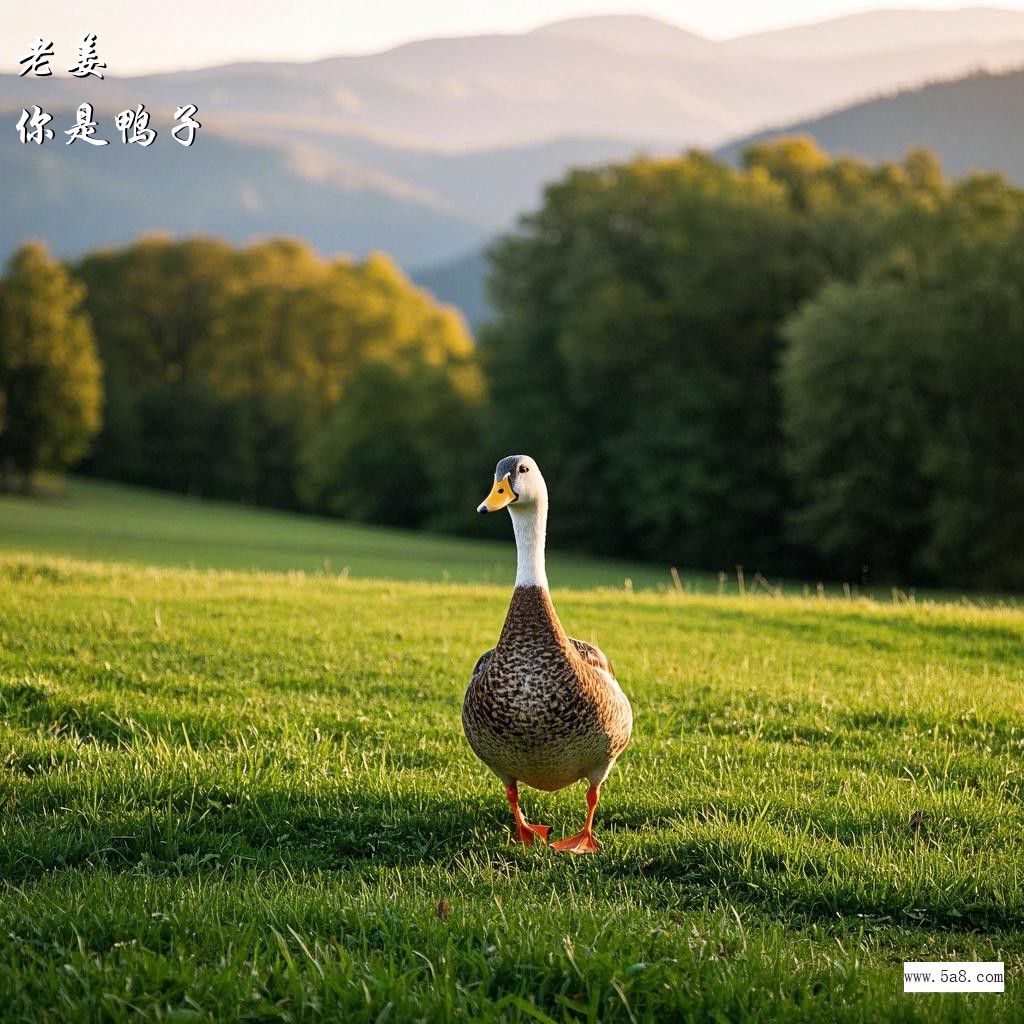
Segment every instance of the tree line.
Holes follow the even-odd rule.
[[[79,372],[65,374],[77,394],[70,403],[42,390],[38,400],[59,416],[77,420],[77,445],[59,452],[31,451],[15,430],[0,432],[0,461],[12,474],[76,460],[94,434],[81,470],[97,476],[187,493],[413,526],[422,524],[443,499],[447,464],[472,436],[484,386],[472,340],[459,316],[414,287],[387,257],[324,260],[298,241],[279,239],[238,249],[215,239],[147,237],[122,248],[97,251],[65,269],[36,242],[22,247],[10,263],[0,296],[0,317],[33,323],[21,314],[27,302],[52,305],[52,315],[33,329],[39,363],[46,366],[49,350],[74,343],[103,374],[102,430],[98,389]],[[5,358],[0,355],[0,392],[26,393],[14,380],[6,387]],[[62,305],[40,295],[44,277],[63,295]],[[15,335],[4,333],[3,352],[11,351]]]
[[[411,284],[386,257],[324,260],[298,242],[278,239],[239,249],[213,239],[146,238],[63,266],[34,244],[17,251],[0,286],[0,483],[74,461],[96,475],[175,490],[404,525],[467,529],[481,469],[511,451],[530,452],[543,464],[557,510],[550,531],[559,545],[710,569],[733,567],[872,582],[895,580],[1011,588],[1024,580],[1024,193],[993,174],[949,183],[929,153],[912,150],[900,164],[830,159],[804,139],[752,146],[738,169],[700,153],[575,171],[546,190],[542,204],[491,249],[493,317],[474,344],[460,318]]]
[[[1024,585],[1024,216],[1024,193],[996,175],[949,183],[931,154],[914,150],[899,164],[829,158],[804,138],[750,147],[739,170],[700,154],[576,171],[546,191],[545,202],[492,252],[496,322],[481,334],[481,354],[490,388],[485,431],[496,449],[529,449],[552,468],[559,511],[550,524],[554,542],[716,570],[742,563],[758,570],[872,582],[895,580],[1001,587]]]

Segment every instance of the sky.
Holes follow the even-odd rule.
[[[4,0],[0,21],[0,35],[6,52],[0,58],[0,73],[18,72],[18,62],[37,35],[53,40],[56,59],[50,65],[58,75],[74,64],[79,41],[87,32],[98,34],[97,52],[112,76],[201,67],[241,60],[311,60],[348,53],[374,52],[418,38],[498,32],[522,32],[565,17],[612,13],[647,14],[713,38],[724,38],[881,7],[953,9],[970,5],[961,0],[899,0],[869,4],[855,0],[653,0],[459,0],[294,0],[286,5],[278,0],[41,0],[32,4]],[[1024,10],[1024,0],[997,0],[987,6]]]

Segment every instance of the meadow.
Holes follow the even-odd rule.
[[[635,740],[604,788],[595,831],[604,848],[592,859],[512,846],[502,789],[470,752],[458,723],[461,698],[476,656],[494,644],[508,599],[508,585],[458,582],[492,563],[510,578],[513,547],[369,532],[400,549],[380,558],[380,575],[338,547],[352,572],[324,571],[324,545],[301,531],[302,520],[220,507],[221,535],[197,527],[184,503],[139,494],[126,518],[109,507],[117,493],[79,484],[65,503],[0,501],[0,1021],[9,1021],[707,1021],[1012,1021],[1024,1018],[1024,612],[1018,608],[854,600],[611,590],[619,565],[562,562],[575,589],[554,588],[566,628],[607,651],[636,710]],[[903,960],[1006,960],[1005,994],[903,995]],[[563,836],[580,827],[584,789],[551,794],[523,790],[525,812]]]
[[[512,585],[515,575],[515,558],[504,520],[490,529],[501,540],[470,543],[440,535],[359,524],[219,502],[194,500],[146,489],[83,479],[48,482],[41,496],[0,495],[0,549],[21,550],[148,565],[309,573],[431,582],[495,583]],[[671,567],[554,553],[549,556],[551,574],[571,588],[622,587],[627,579],[638,589],[672,589]],[[687,589],[711,592],[719,590],[718,576],[684,571],[680,580]],[[490,482],[486,469],[481,476],[481,498]],[[466,507],[466,518],[474,518],[475,508]]]

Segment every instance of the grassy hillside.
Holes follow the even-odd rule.
[[[596,829],[604,850],[590,860],[510,847],[503,793],[462,739],[458,707],[472,662],[498,635],[507,589],[102,566],[51,557],[3,556],[0,567],[0,1021],[169,1020],[848,1021],[1008,1021],[1024,1016],[1024,775],[1024,612],[946,606],[884,607],[867,603],[599,593],[556,595],[566,627],[610,653],[636,710],[635,741],[606,785]],[[902,960],[1006,959],[1006,994],[904,996]],[[523,790],[525,811],[563,836],[581,823],[583,788],[552,795]]]
[[[49,553],[130,563],[203,568],[309,572],[390,579],[512,584],[515,574],[515,549],[506,515],[489,525],[496,541],[470,541],[403,530],[367,526],[224,503],[198,501],[164,493],[88,480],[70,480],[64,489],[42,499],[0,494],[0,550]],[[673,586],[668,567],[552,553],[548,568],[553,587],[622,587],[628,577],[637,589]],[[718,579],[687,572],[682,578],[690,589],[717,590]],[[489,480],[482,476],[481,499]],[[473,508],[466,508],[467,519],[475,515]]]

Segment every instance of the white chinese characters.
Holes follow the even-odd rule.
[[[41,145],[45,140],[54,138],[54,131],[46,126],[52,120],[52,116],[44,111],[38,106],[34,106],[31,115],[28,110],[23,109],[21,117],[18,122],[17,129],[23,144],[31,142]]]
[[[172,130],[172,135],[176,141],[187,148],[194,143],[196,129],[201,128],[201,123],[193,118],[197,112],[197,108],[193,103],[177,108],[175,115],[176,120],[181,119],[181,123]],[[178,133],[183,130],[187,132],[185,138],[180,138]]]
[[[83,38],[79,46],[78,63],[73,67],[68,69],[73,76],[82,78],[94,75],[102,80],[104,76],[100,70],[107,67],[106,63],[99,61],[96,50],[97,34],[88,32]]]
[[[20,59],[18,63],[26,66],[19,72],[19,78],[30,74],[39,77],[52,77],[52,70],[49,65],[49,59],[55,56],[53,41],[40,36],[31,41],[29,52]],[[101,70],[107,67],[106,63],[99,60],[97,52],[97,33],[88,33],[82,37],[78,47],[78,63],[67,71],[74,76],[82,78],[92,75],[104,79]]]
[[[156,139],[158,132],[150,126],[150,114],[142,103],[135,108],[122,111],[114,117],[114,125],[124,144],[138,144],[144,148],[150,146]],[[53,120],[53,116],[35,104],[31,111],[24,108],[16,127],[22,144],[33,143],[40,145],[54,137],[54,130],[45,126]],[[98,128],[91,103],[83,103],[78,107],[75,124],[63,133],[69,137],[66,144],[70,145],[79,139],[95,146],[109,145],[109,140],[94,137]],[[194,143],[197,129],[202,125],[194,116],[198,111],[193,103],[177,108],[175,118],[180,121],[171,132],[172,137],[183,147],[190,147]]]
[[[148,127],[150,116],[143,104],[139,104],[136,110],[127,109],[121,112],[115,117],[115,127],[122,133],[122,142],[126,144],[137,144],[147,148],[155,139],[157,134],[155,130]]]
[[[88,103],[83,103],[78,107],[76,124],[64,133],[69,136],[66,144],[70,145],[79,138],[92,145],[102,146],[110,143],[106,140],[92,138],[97,128],[97,123],[93,119],[93,106]]]
[[[135,108],[123,110],[114,117],[114,127],[121,135],[122,144],[147,148],[157,139],[158,131],[150,125],[151,116],[144,103],[139,103]],[[29,109],[23,109],[16,127],[21,143],[41,145],[55,137],[55,131],[48,126],[54,117],[36,104]],[[19,65],[23,65],[18,77],[32,76],[43,78],[53,77],[49,60],[55,56],[53,40],[39,36],[29,42],[29,52],[20,58]],[[82,36],[78,48],[78,61],[68,69],[68,74],[80,79],[95,77],[103,80],[107,64],[99,58],[96,33],[90,32]],[[68,146],[79,140],[93,146],[107,146],[110,140],[96,137],[99,126],[92,103],[84,102],[78,106],[75,124],[65,131]],[[177,106],[174,115],[175,125],[171,131],[171,137],[186,149],[195,143],[196,131],[202,126],[195,116],[199,110],[194,103]]]
[[[54,56],[53,40],[45,40],[41,37],[37,37],[30,44],[30,52],[20,59],[19,64],[25,64],[24,68],[19,74],[19,78],[29,74],[39,77],[47,77],[52,75],[52,71],[49,66],[49,58]]]

